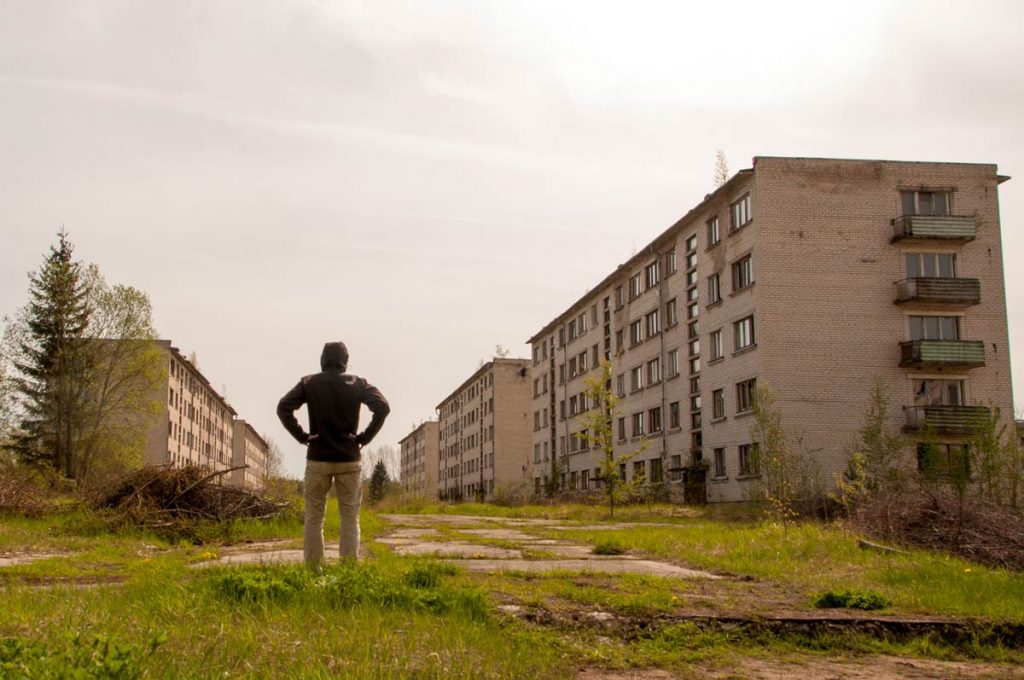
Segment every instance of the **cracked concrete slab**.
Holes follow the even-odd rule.
[[[432,541],[411,541],[400,539],[381,538],[378,542],[390,545],[396,554],[405,555],[434,555],[457,559],[469,559],[473,560],[482,558],[499,559],[506,559],[523,558],[520,550],[483,545],[459,541],[436,542]]]
[[[572,571],[614,574],[633,574],[688,579],[718,580],[722,577],[706,572],[688,569],[665,563],[648,560],[615,558],[598,560],[588,559],[522,560],[474,560],[459,564],[471,572],[488,572],[519,571],[540,573],[554,571]]]

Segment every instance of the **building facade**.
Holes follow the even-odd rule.
[[[771,388],[786,431],[815,457],[826,484],[842,471],[858,439],[873,385],[880,383],[890,399],[891,428],[908,434],[907,461],[913,464],[928,431],[938,450],[954,458],[972,421],[996,406],[1011,425],[1013,409],[998,202],[999,177],[995,165],[758,157],[751,168],[737,174],[531,338],[534,422],[532,459],[535,490],[552,478],[568,489],[597,489],[600,453],[588,448],[586,381],[608,359],[618,404],[613,423],[616,455],[636,454],[618,470],[623,478],[684,480],[691,501],[742,501],[758,474],[757,444],[751,436],[754,396],[759,385]]]
[[[416,427],[413,431],[400,441],[400,483],[403,496],[410,498],[419,498],[436,499],[438,495],[438,468],[439,456],[438,421],[427,421]]]
[[[236,423],[237,412],[211,385],[205,376],[167,340],[159,340],[158,345],[166,354],[166,368],[165,379],[160,388],[166,397],[161,400],[163,412],[148,434],[145,463],[151,465],[167,465],[173,467],[196,465],[215,471],[226,470],[234,464]],[[243,449],[251,453],[254,465],[249,474],[262,479],[266,463],[266,443],[258,436],[248,438],[249,444],[239,442]],[[263,470],[258,469],[258,460],[263,460]]]
[[[439,455],[438,496],[446,500],[491,500],[500,488],[524,486],[529,480],[531,436],[528,416],[531,406],[529,359],[496,358],[481,367],[437,406]]]
[[[231,473],[231,483],[235,486],[251,489],[260,489],[265,485],[267,473],[268,445],[261,435],[247,421],[240,419],[235,419],[233,426],[233,434],[231,467],[235,469]]]

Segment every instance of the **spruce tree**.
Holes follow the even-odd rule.
[[[76,477],[73,447],[77,406],[81,396],[79,376],[84,366],[83,340],[90,318],[88,295],[81,264],[73,259],[73,246],[63,228],[58,234],[58,242],[38,271],[30,274],[29,302],[24,311],[24,333],[20,341],[20,356],[14,365],[20,375],[15,380],[22,416],[13,438],[13,448],[20,459],[27,464],[50,466],[70,478]]]
[[[383,499],[387,491],[390,481],[386,466],[383,460],[378,460],[374,467],[370,480],[369,486],[369,490],[371,502],[376,503]]]

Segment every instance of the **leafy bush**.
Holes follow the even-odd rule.
[[[0,640],[0,677],[41,678],[91,678],[107,680],[132,680],[145,676],[141,666],[167,638],[163,633],[154,635],[147,646],[143,647],[118,641],[110,636],[98,635],[88,638],[77,635],[67,635],[54,646],[18,638],[7,638]]]
[[[891,602],[885,596],[873,591],[854,591],[849,590],[840,592],[829,591],[819,594],[814,600],[814,605],[819,608],[848,608],[864,610],[877,610],[890,606]]]
[[[592,551],[596,555],[605,555],[609,556],[614,555],[622,555],[627,553],[627,548],[617,541],[612,539],[602,540],[596,543]]]

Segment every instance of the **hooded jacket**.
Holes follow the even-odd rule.
[[[335,462],[350,462],[360,460],[360,447],[369,443],[381,428],[390,410],[388,402],[379,390],[360,377],[346,373],[348,350],[342,342],[325,343],[321,358],[321,372],[303,377],[280,401],[277,408],[277,414],[283,425],[296,440],[307,445],[307,460]],[[372,418],[367,428],[358,434],[359,412],[363,403],[371,410]],[[303,430],[293,413],[304,404],[308,407],[309,434]]]

